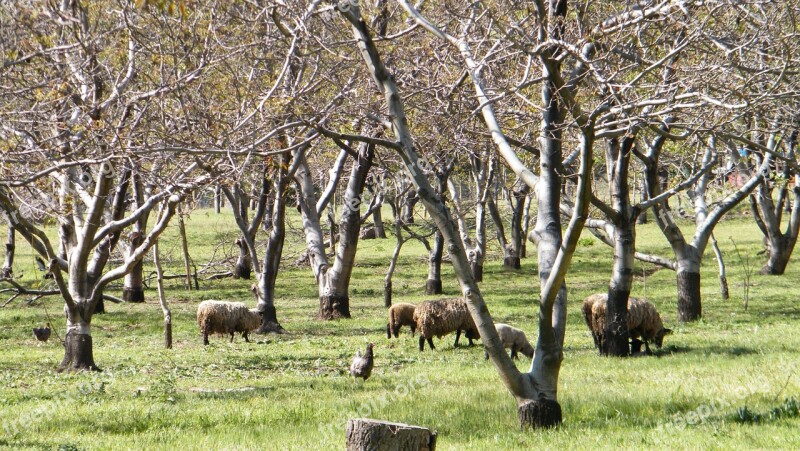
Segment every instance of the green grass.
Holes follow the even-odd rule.
[[[437,351],[421,353],[405,328],[399,340],[386,340],[382,288],[387,262],[395,244],[393,239],[361,242],[351,285],[352,320],[318,322],[313,319],[318,303],[311,269],[290,266],[302,246],[297,222],[293,223],[277,291],[279,318],[289,333],[279,336],[255,336],[252,343],[217,338],[204,350],[193,318],[197,303],[203,299],[240,300],[254,306],[247,281],[223,280],[201,283],[201,291],[186,291],[173,279],[167,288],[174,319],[175,349],[163,350],[162,318],[154,289],[147,289],[147,304],[107,304],[108,313],[93,319],[95,359],[104,372],[96,374],[57,374],[54,370],[64,355],[56,334],[63,336],[64,323],[60,300],[54,297],[28,305],[21,299],[0,310],[0,448],[26,449],[343,449],[345,420],[362,416],[426,426],[439,432],[439,449],[606,448],[779,448],[800,449],[799,418],[788,414],[744,423],[736,420],[740,407],[764,414],[783,405],[786,399],[800,395],[800,334],[796,334],[800,309],[794,290],[800,273],[794,261],[784,277],[753,276],[749,311],[742,309],[742,272],[728,237],[733,236],[758,270],[760,238],[750,220],[725,220],[716,233],[727,259],[732,300],[720,300],[713,254],[708,251],[703,269],[703,320],[692,324],[676,324],[675,273],[638,266],[633,294],[653,301],[674,333],[655,356],[622,360],[598,357],[578,308],[584,296],[605,290],[611,268],[610,249],[588,235],[582,240],[568,277],[570,307],[564,360],[560,377],[559,400],[564,410],[564,426],[548,431],[519,431],[516,425],[516,405],[479,347],[453,349],[451,336],[437,342]],[[521,271],[502,270],[500,253],[493,248],[481,288],[495,319],[524,328],[535,341],[536,295],[535,258],[524,259]],[[216,259],[233,253],[232,244],[216,246],[221,238],[235,236],[232,217],[199,210],[188,221],[192,255],[199,267],[216,251]],[[424,300],[425,249],[413,242],[404,249],[394,281],[394,302]],[[352,354],[370,341],[375,342],[376,366],[370,381],[355,383],[346,373]],[[669,255],[664,239],[652,224],[639,228],[639,250]],[[29,250],[20,242],[15,269],[24,282],[42,284]],[[172,273],[181,267],[176,230],[171,230],[161,247]],[[56,326],[51,342],[39,346],[30,329],[46,322],[45,304]],[[444,265],[444,295],[458,295],[458,288],[450,266]],[[518,366],[525,370],[530,362],[523,357]]]

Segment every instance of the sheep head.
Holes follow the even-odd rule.
[[[662,346],[664,337],[671,334],[672,330],[667,328],[663,328],[657,332],[655,337],[654,339],[654,343],[659,350]]]

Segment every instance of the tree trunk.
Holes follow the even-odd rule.
[[[214,209],[216,214],[220,214],[223,200],[222,197],[221,190],[219,184],[217,184],[214,188]]]
[[[523,221],[525,201],[529,190],[528,186],[523,184],[520,188],[513,191],[511,198],[512,207],[511,230],[510,234],[511,240],[509,244],[509,254],[504,260],[504,267],[512,269],[521,269],[521,252],[524,240],[523,231]]]
[[[444,241],[441,232],[437,230],[434,235],[434,244],[429,255],[429,271],[428,278],[426,281],[426,294],[429,295],[442,294],[441,265],[443,253]]]
[[[68,329],[64,344],[65,354],[63,359],[57,370],[59,372],[84,371],[101,371],[96,365],[93,356],[93,344],[90,329],[90,324],[86,321],[82,320],[76,323],[71,322],[69,313],[67,323]],[[83,308],[82,304],[78,304],[78,308]],[[70,328],[73,324],[76,327]]]
[[[419,200],[416,190],[410,189],[407,194],[402,209],[402,213],[401,218],[404,224],[414,224],[414,208],[416,204]]]
[[[239,250],[239,255],[234,267],[233,277],[236,279],[250,280],[251,276],[252,266],[249,251],[244,241],[244,237],[241,237],[235,241],[235,243]]]
[[[287,152],[281,155],[278,166],[275,173],[272,215],[270,220],[271,228],[264,257],[263,272],[259,279],[255,294],[258,300],[257,309],[261,315],[261,325],[256,333],[281,333],[285,331],[278,321],[275,305],[275,286],[280,265],[285,237],[285,214],[289,177],[287,171],[291,158]]]
[[[549,428],[556,426],[562,423],[562,412],[560,404],[556,400],[542,399],[540,400],[534,400],[525,402],[518,407],[518,414],[519,424],[522,429],[529,427],[534,429]]]
[[[172,323],[171,312],[168,306],[163,286],[163,271],[160,263],[158,242],[156,242],[153,247],[153,260],[156,271],[156,275],[157,289],[159,298],[159,302],[164,316],[164,329],[165,349],[172,349]]]
[[[140,303],[145,301],[143,278],[143,262],[141,259],[133,268],[130,273],[125,276],[122,297],[124,302]],[[144,234],[134,231],[129,234],[130,248],[132,253],[144,240]]]
[[[317,275],[320,286],[320,306],[318,315],[319,319],[327,320],[351,317],[349,306],[349,284],[357,249],[361,224],[360,208],[362,194],[366,185],[366,178],[371,167],[374,155],[374,145],[362,143],[359,147],[357,157],[353,164],[347,188],[345,192],[341,222],[339,228],[339,241],[335,256],[335,261],[333,266]],[[308,186],[304,182],[303,190],[312,190],[314,185]],[[304,192],[303,195],[313,198],[314,194]]]
[[[718,263],[719,273],[720,288],[721,296],[722,300],[728,300],[730,296],[729,295],[729,289],[726,276],[726,270],[725,265],[722,254],[717,241],[713,233],[712,232],[711,239],[712,248],[715,254]]]
[[[379,205],[374,210],[372,215],[375,233],[375,238],[380,239],[385,239],[387,238],[382,217],[381,206]]]
[[[530,215],[530,207],[532,203],[532,199],[530,195],[526,195],[524,203],[523,212],[522,232],[521,236],[520,247],[520,258],[527,258],[527,239],[531,220]]]
[[[788,237],[782,234],[777,234],[779,235],[767,240],[768,246],[767,245],[768,260],[759,272],[764,275],[783,275],[792,255],[796,240],[792,240]]]
[[[392,451],[435,451],[436,439],[436,434],[425,428],[404,424],[387,422],[368,419],[351,419],[347,421],[346,432],[347,438],[346,451],[367,451],[371,450]]]
[[[0,278],[11,278],[13,275],[13,262],[15,254],[15,229],[13,225],[9,224],[8,229],[8,235],[7,239],[6,248],[5,261],[3,267],[0,271]]]
[[[698,320],[702,315],[700,285],[700,276],[699,272],[689,271],[679,271],[677,273],[678,305],[678,321],[686,322]]]
[[[185,222],[182,213],[179,213],[179,218],[178,222],[179,228],[179,234],[181,239],[182,247],[182,253],[184,262],[185,278],[185,285],[187,290],[192,290],[190,259],[188,245],[188,243],[185,226]]]

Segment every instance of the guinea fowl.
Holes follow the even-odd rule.
[[[47,342],[51,334],[50,322],[45,327],[39,328],[33,328],[34,335],[37,340],[43,342]]]
[[[357,351],[350,367],[350,374],[355,378],[353,379],[361,378],[365,381],[370,377],[374,362],[373,349],[374,343],[368,343],[365,354],[362,356],[359,350]]]

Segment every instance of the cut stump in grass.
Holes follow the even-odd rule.
[[[369,419],[349,419],[346,428],[347,437],[346,450],[351,451],[379,450],[384,451],[435,451],[436,434],[428,429],[422,427],[399,423],[395,423]]]

